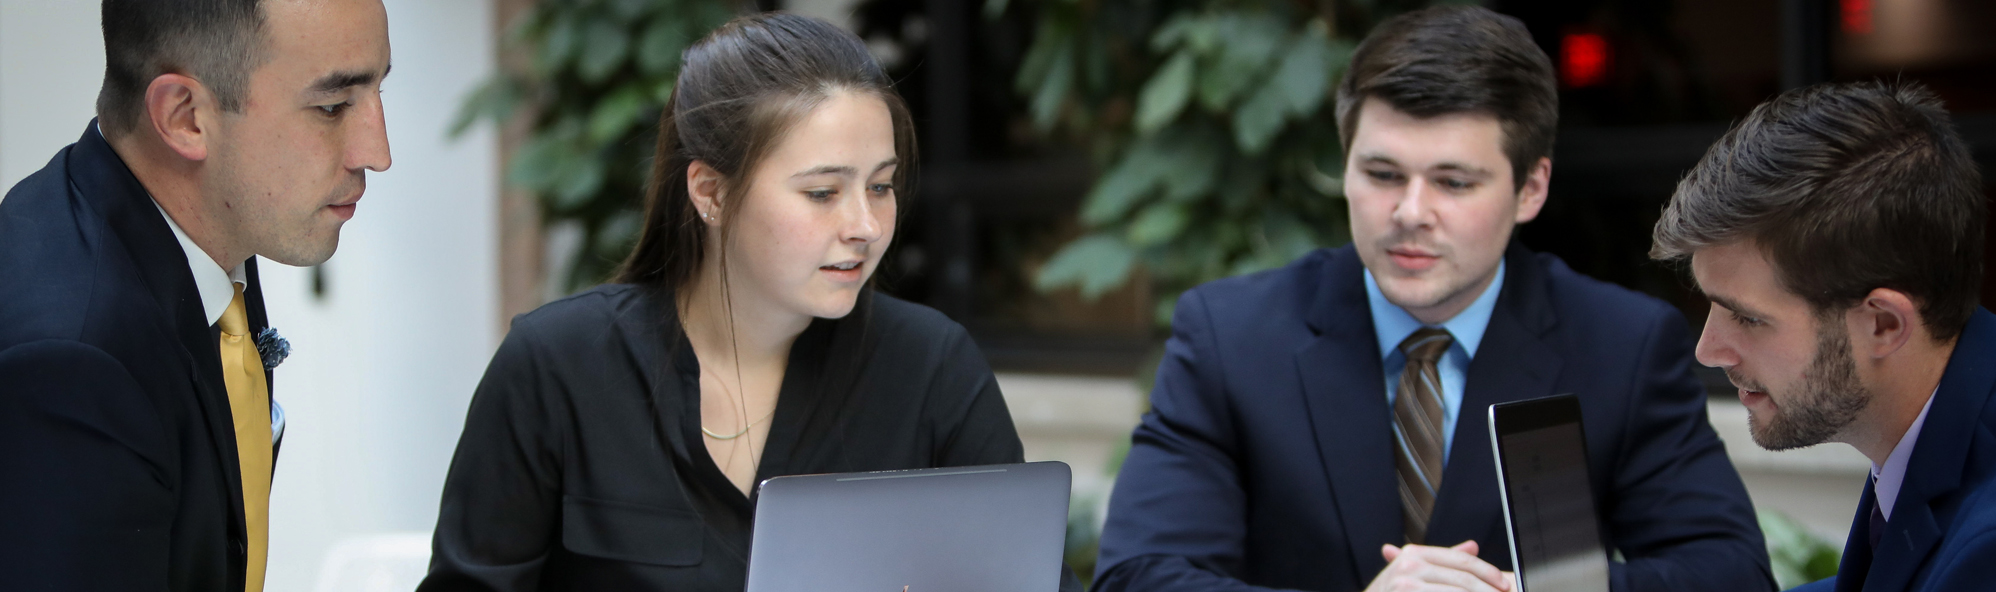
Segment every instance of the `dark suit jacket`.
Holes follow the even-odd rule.
[[[0,204],[0,586],[10,590],[242,590],[245,576],[245,534],[237,453],[215,331],[206,320],[185,253],[146,191],[92,125],[81,138],[11,190]],[[245,301],[252,330],[267,326],[253,259]]]
[[[1282,269],[1202,285],[1182,295],[1151,399],[1113,492],[1098,565],[1097,590],[1361,590],[1385,567],[1380,545],[1403,543],[1383,370],[1356,252],[1349,247],[1315,252]],[[1658,301],[1576,274],[1557,259],[1513,246],[1506,254],[1507,274],[1484,337],[1466,373],[1465,395],[1427,539],[1440,545],[1475,539],[1485,560],[1511,570],[1484,409],[1494,403],[1570,392],[1581,398],[1593,491],[1607,549],[1620,549],[1628,563],[1611,565],[1613,590],[1765,590],[1774,586],[1752,504],[1706,417],[1704,392],[1689,370],[1691,347],[1682,315]]]
[[[1996,396],[1996,315],[1978,309],[1957,342],[1912,453],[1891,518],[1885,526],[1875,555],[1869,543],[1869,518],[1875,503],[1871,487],[1865,486],[1837,576],[1796,589],[1814,592],[1877,592],[1986,590],[1996,588],[1996,405],[1990,404]]]

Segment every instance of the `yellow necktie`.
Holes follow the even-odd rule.
[[[265,577],[268,535],[268,505],[272,471],[272,438],[268,389],[261,358],[249,333],[242,285],[234,284],[235,296],[218,324],[221,330],[220,353],[238,449],[247,539],[246,592],[261,592]]]

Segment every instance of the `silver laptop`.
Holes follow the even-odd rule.
[[[1059,587],[1071,478],[1069,467],[1060,461],[878,472],[776,477],[761,483],[750,556],[747,592],[1053,592]]]
[[[1602,541],[1592,496],[1579,400],[1570,394],[1492,405],[1489,409],[1490,429],[1510,547],[1521,592],[1607,592],[1609,582],[1609,562]]]

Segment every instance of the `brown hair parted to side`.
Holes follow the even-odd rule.
[[[1681,181],[1653,232],[1652,259],[1682,261],[1704,248],[1750,239],[1767,256],[1784,288],[1807,301],[1818,315],[1849,308],[1878,287],[1904,292],[1919,302],[1921,319],[1936,340],[1952,340],[1964,328],[1977,305],[1981,283],[1986,211],[1980,173],[1937,97],[1918,82],[1826,84],[1789,91],[1755,108],[1745,119],[1725,134]]]
[[[267,59],[262,31],[264,17],[260,0],[103,0],[101,9],[106,61],[105,76],[95,108],[106,137],[119,138],[145,122],[144,93],[155,78],[174,72],[197,79],[213,94],[221,110],[239,114],[248,100],[250,74]]]
[[[1514,190],[1521,188],[1529,171],[1540,159],[1551,155],[1558,118],[1558,98],[1552,62],[1534,42],[1522,22],[1481,7],[1440,6],[1400,15],[1381,24],[1358,45],[1348,70],[1336,88],[1336,115],[1343,149],[1349,151],[1357,129],[1360,107],[1367,97],[1380,99],[1397,110],[1419,118],[1459,113],[1483,113],[1497,118],[1503,132],[1503,150],[1512,165]]]
[[[914,166],[915,146],[912,118],[888,77],[856,36],[821,20],[783,13],[765,13],[735,18],[686,50],[673,92],[663,109],[654,159],[647,184],[643,230],[635,248],[614,277],[615,282],[647,285],[677,291],[690,283],[705,258],[708,226],[700,221],[687,189],[688,166],[695,161],[705,162],[724,177],[723,211],[732,213],[749,190],[753,170],[796,123],[839,92],[863,93],[881,99],[890,111],[899,166],[895,172],[896,200],[905,200]],[[736,216],[724,214],[719,226],[723,240],[730,234]]]

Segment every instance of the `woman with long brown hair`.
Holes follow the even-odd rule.
[[[614,281],[518,316],[476,391],[444,490],[430,573],[420,590],[743,590],[757,483],[773,476],[1022,462],[1022,448],[991,371],[964,329],[935,311],[873,292],[869,281],[890,244],[915,148],[908,110],[859,39],[822,21],[775,12],[736,19],[688,49],[672,97],[664,108],[650,177],[643,234]]]

